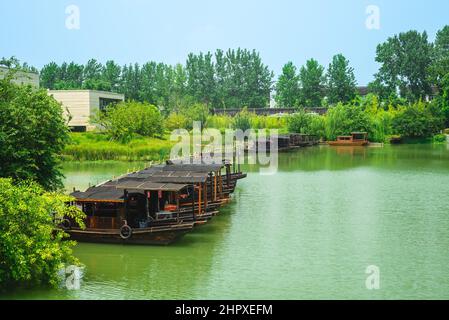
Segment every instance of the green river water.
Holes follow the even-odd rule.
[[[86,265],[79,290],[57,289],[18,290],[0,298],[38,299],[349,299],[449,299],[449,145],[404,145],[379,148],[334,148],[323,146],[301,149],[279,155],[279,172],[273,176],[259,175],[257,166],[244,166],[249,178],[239,181],[232,203],[221,209],[221,215],[187,235],[177,243],[167,247],[78,244],[74,253]],[[83,188],[144,165],[140,163],[113,162],[109,163],[65,164],[66,188],[78,187]],[[380,271],[380,289],[369,291],[364,283],[367,278],[366,267],[376,265]]]

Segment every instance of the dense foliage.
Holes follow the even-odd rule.
[[[158,108],[150,104],[131,101],[132,102],[123,102],[116,105],[111,105],[104,111],[99,111],[91,120],[92,124],[97,124],[101,126],[111,138],[125,142],[130,140],[136,135],[153,137],[162,135],[164,130],[163,125],[163,119]]]
[[[26,181],[14,184],[11,179],[0,178],[0,288],[19,284],[27,286],[42,284],[56,285],[58,281],[58,272],[66,265],[79,263],[73,256],[71,248],[74,243],[65,239],[67,235],[62,231],[55,231],[54,217],[61,217],[65,216],[73,218],[82,225],[83,213],[75,207],[67,207],[66,202],[71,200],[69,196],[53,193],[46,193],[36,182]]]
[[[255,108],[268,106],[272,82],[273,74],[263,63],[258,52],[240,49],[227,51],[217,50],[215,54],[209,53],[189,54],[185,66],[178,64],[174,66],[151,61],[143,65],[135,64],[120,66],[113,61],[108,61],[103,65],[94,59],[89,60],[86,65],[81,65],[74,62],[58,64],[52,62],[44,66],[40,73],[42,87],[53,89],[89,89],[104,90],[124,93],[127,99],[143,102],[144,101],[157,106],[167,114],[171,111],[178,111],[188,103],[201,103],[206,105],[210,108],[240,108],[244,106]]]
[[[61,180],[62,176],[59,166],[58,157],[68,140],[68,129],[63,114],[63,109],[59,103],[47,94],[46,90],[35,90],[28,86],[20,86],[12,84],[9,80],[14,74],[12,73],[0,82],[0,177],[11,177],[17,180],[35,180],[47,189],[55,189],[62,186]]]

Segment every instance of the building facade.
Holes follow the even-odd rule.
[[[104,110],[110,104],[122,102],[125,98],[123,94],[109,92],[90,90],[49,90],[48,93],[64,106],[65,115],[69,121],[68,126],[74,131],[89,131],[95,129],[95,126],[89,123],[90,116],[94,114],[99,110]]]
[[[20,71],[15,71],[13,79],[12,77],[12,82],[19,85],[30,85],[35,88],[39,88],[39,73]],[[0,79],[3,79],[10,70],[10,69],[6,67],[0,66]]]

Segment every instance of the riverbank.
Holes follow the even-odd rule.
[[[135,138],[127,143],[122,143],[112,140],[105,134],[97,132],[87,132],[85,133],[71,133],[71,141],[65,148],[61,156],[62,160],[66,162],[93,161],[128,161],[151,162],[162,162],[169,158],[171,148],[177,143],[169,140],[169,136],[165,136],[161,139],[144,137]],[[446,135],[437,135],[432,138],[412,139],[403,139],[402,144],[447,144]]]

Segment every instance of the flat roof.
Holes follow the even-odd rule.
[[[88,92],[101,93],[110,95],[114,95],[121,96],[124,98],[124,94],[115,92],[98,90],[84,89],[68,89],[66,90],[46,90],[50,93],[54,93],[73,92]]]

